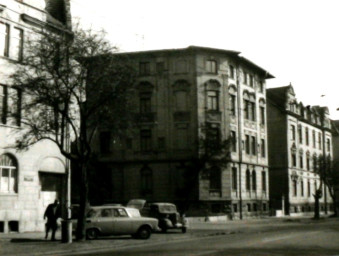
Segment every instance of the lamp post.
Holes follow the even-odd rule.
[[[65,175],[63,185],[63,197],[62,212],[61,239],[63,243],[72,243],[72,233],[71,210],[71,177],[70,160],[66,157]],[[67,121],[65,123],[65,115],[62,118],[62,133],[64,137],[64,149],[68,154],[70,151],[70,140],[69,127]],[[59,106],[67,115],[68,110],[68,106],[67,107],[64,103]]]

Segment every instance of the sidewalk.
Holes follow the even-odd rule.
[[[329,226],[337,225],[339,230],[339,219],[323,219],[316,221],[309,218],[270,218],[242,220],[238,220],[223,222],[206,222],[190,220],[188,232],[185,234],[175,231],[165,234],[159,233],[152,234],[151,238],[147,240],[143,240],[133,239],[129,236],[99,238],[101,239],[81,242],[74,242],[70,244],[61,243],[60,231],[56,234],[57,241],[44,240],[44,233],[40,232],[34,233],[20,233],[0,234],[0,255],[4,256],[9,255],[62,255],[79,254],[88,252],[103,251],[115,248],[143,246],[146,244],[155,244],[168,243],[173,241],[194,239],[200,237],[220,235],[228,235],[237,233],[262,232],[278,228],[281,229],[293,226],[315,225],[320,222]]]

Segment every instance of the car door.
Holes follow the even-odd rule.
[[[102,234],[103,234],[107,235],[112,234],[114,230],[113,225],[114,218],[113,215],[113,209],[105,208],[106,209],[101,209],[99,215],[98,213],[98,217],[96,219],[96,223],[92,223],[92,225],[98,227]]]
[[[113,225],[114,229],[114,233],[119,234],[132,234],[136,232],[136,230],[134,230],[132,224],[133,218],[130,218],[127,213],[125,209],[121,208],[117,208],[115,209],[114,210],[114,223]]]

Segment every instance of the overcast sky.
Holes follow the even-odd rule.
[[[93,30],[102,28],[107,31],[109,40],[123,51],[130,51],[186,47],[190,45],[202,46],[241,51],[242,55],[273,74],[277,78],[268,80],[268,88],[293,84],[298,100],[307,105],[320,105],[329,107],[331,119],[339,119],[339,93],[339,0],[207,0],[77,0],[71,0],[73,18],[79,17],[82,26],[92,26]]]

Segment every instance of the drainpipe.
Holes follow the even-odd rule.
[[[239,201],[240,205],[239,210],[239,216],[241,220],[243,218],[242,213],[242,190],[241,177],[242,169],[241,171],[242,155],[242,108],[241,100],[240,96],[241,96],[240,90],[239,71],[239,65],[237,65],[236,68],[236,74],[237,94],[237,106],[238,130],[238,139],[239,159]]]

